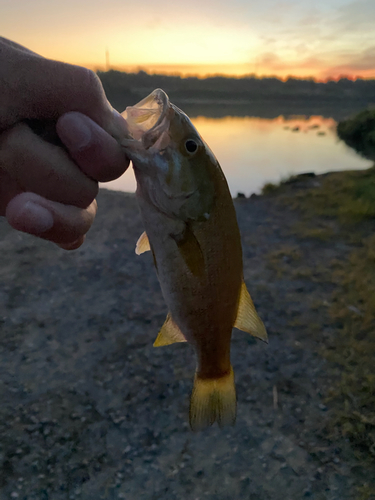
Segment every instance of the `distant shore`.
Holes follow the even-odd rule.
[[[345,79],[323,83],[310,80],[289,79],[285,81],[274,78],[261,78],[247,77],[237,78],[213,77],[200,79],[195,77],[185,78],[163,75],[150,75],[142,71],[135,73],[125,73],[113,70],[106,72],[98,72],[106,93],[113,106],[122,111],[129,105],[136,103],[156,88],[161,88],[167,92],[173,102],[184,109],[189,115],[204,114],[211,117],[214,107],[220,113],[236,113],[237,117],[248,113],[260,117],[263,113],[276,115],[285,114],[323,114],[328,112],[336,119],[342,119],[375,103],[375,80],[359,80],[353,81]]]

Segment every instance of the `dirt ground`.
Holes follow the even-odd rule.
[[[188,427],[188,407],[195,366],[191,347],[182,343],[156,349],[151,346],[167,313],[149,254],[135,256],[135,242],[143,230],[134,195],[102,190],[98,198],[99,213],[83,247],[70,253],[41,240],[12,231],[3,219],[0,223],[0,499],[41,500],[95,499],[162,500],[285,500],[289,499],[340,500],[361,498],[361,488],[375,477],[375,466],[364,466],[348,439],[333,436],[328,432],[332,410],[327,395],[339,371],[321,355],[322,342],[335,334],[326,309],[334,284],[317,278],[321,268],[334,259],[346,259],[351,247],[337,237],[334,244],[323,240],[299,238],[294,230],[301,215],[281,203],[277,195],[235,199],[243,245],[245,281],[269,333],[269,346],[255,340],[245,332],[233,331],[232,362],[235,371],[239,414],[235,427],[220,429],[216,426],[195,434]],[[314,189],[319,177],[297,182],[299,189]]]

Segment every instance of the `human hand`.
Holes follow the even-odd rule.
[[[107,181],[117,178],[125,171],[129,163],[117,141],[126,134],[126,122],[108,103],[99,79],[94,73],[84,68],[46,59],[14,43],[0,37],[0,215],[5,215],[9,223],[16,229],[50,240],[67,249],[77,248],[83,243],[85,234],[93,222],[96,212],[96,197],[98,190],[98,181]],[[51,124],[61,142],[50,142],[34,132],[32,124],[38,123],[47,129]]]

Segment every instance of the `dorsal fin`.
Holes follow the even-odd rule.
[[[151,250],[149,240],[147,235],[146,232],[143,232],[139,238],[136,244],[136,246],[135,253],[138,255]]]
[[[163,346],[168,345],[179,342],[187,342],[185,337],[179,328],[173,320],[169,312],[167,317],[153,345],[155,347]]]
[[[233,326],[238,329],[249,333],[267,343],[268,343],[268,336],[264,325],[257,313],[254,305],[246,286],[245,282],[243,281],[241,286],[240,299],[235,322]]]

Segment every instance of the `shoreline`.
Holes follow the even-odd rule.
[[[356,171],[299,177],[275,187],[269,194],[234,199],[242,238],[245,281],[269,335],[269,346],[235,330],[232,341],[232,361],[236,376],[238,415],[236,426],[220,430],[217,426],[197,434],[190,432],[187,422],[189,399],[196,364],[189,345],[177,345],[156,349],[151,346],[167,313],[150,255],[135,256],[135,244],[143,230],[134,194],[101,189],[98,198],[99,212],[82,248],[68,253],[49,243],[11,230],[4,220],[0,221],[1,273],[0,330],[0,431],[2,479],[0,493],[11,498],[14,491],[28,499],[51,498],[65,500],[68,496],[79,499],[196,499],[206,492],[209,498],[221,499],[253,497],[261,500],[293,498],[336,498],[353,500],[366,482],[368,491],[374,488],[375,466],[357,427],[343,427],[355,414],[349,406],[348,420],[340,411],[346,406],[341,375],[354,373],[345,358],[349,339],[346,328],[352,324],[365,340],[364,321],[372,321],[357,288],[365,285],[350,274],[350,270],[372,272],[367,256],[375,229],[375,219],[369,217],[354,224],[343,222],[331,212],[332,186],[367,178],[368,172]],[[361,400],[354,386],[350,386],[358,405]],[[367,343],[360,364],[367,364]],[[350,296],[342,295],[346,288],[354,291]],[[366,436],[370,447],[371,425]]]

